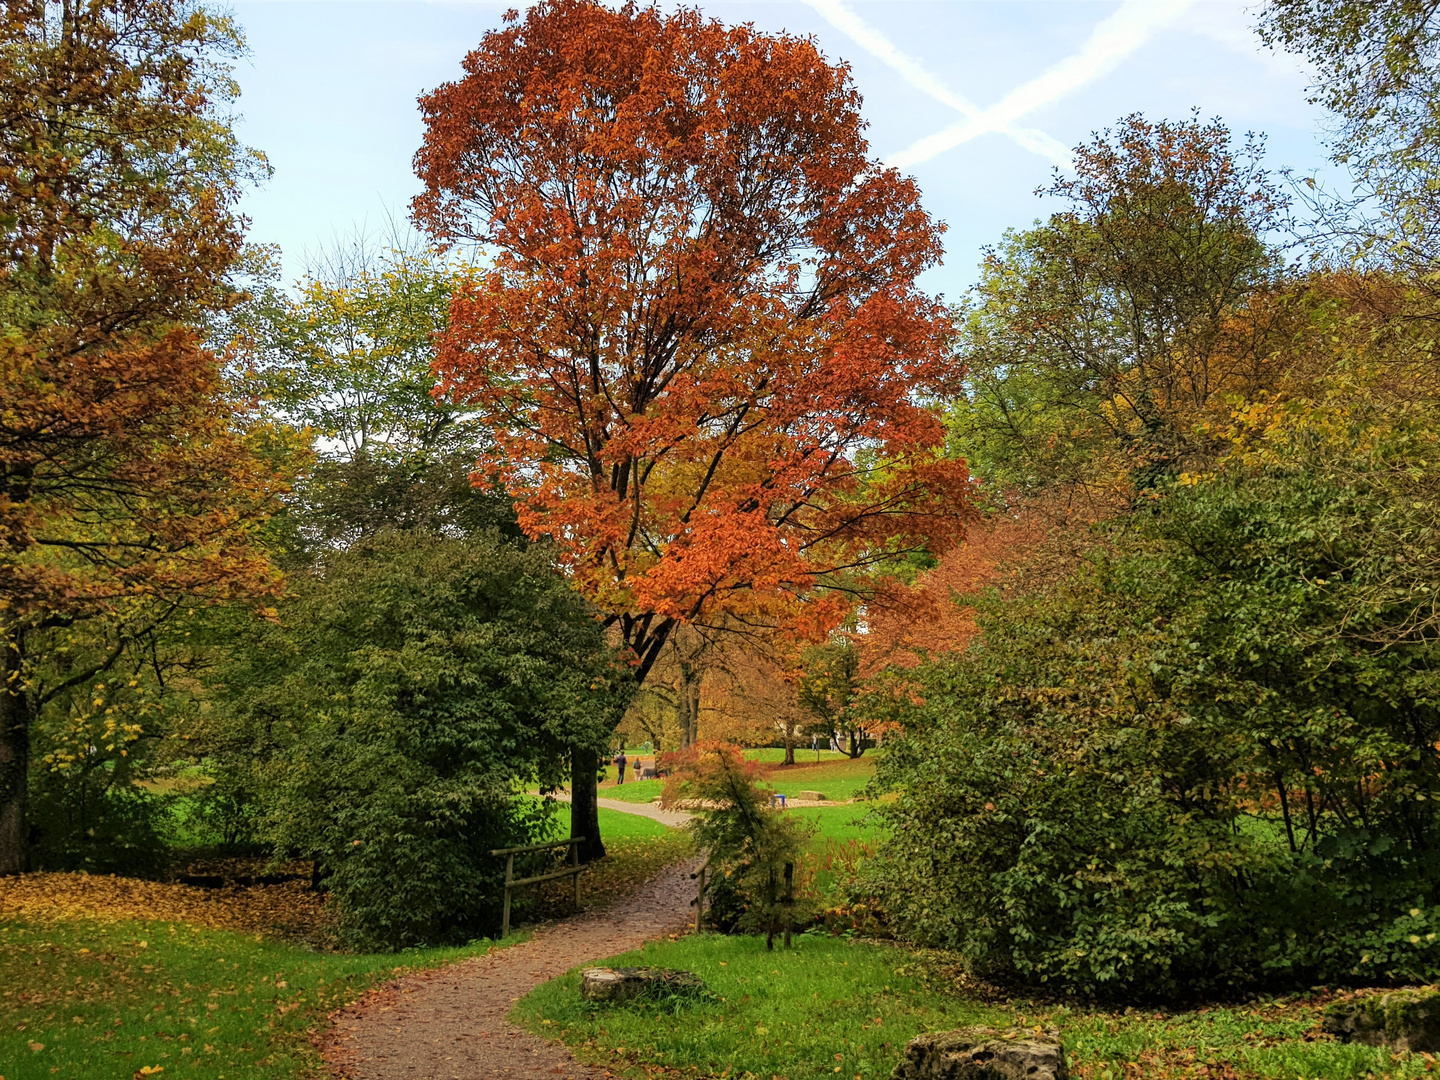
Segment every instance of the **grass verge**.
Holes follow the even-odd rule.
[[[319,1067],[318,1055],[309,1040],[329,1012],[359,997],[368,988],[412,968],[432,966],[488,950],[489,943],[392,955],[351,956],[319,953],[252,934],[167,922],[59,920],[0,924],[0,1067],[4,1080],[111,1080],[141,1075],[179,1076],[199,1080],[255,1080],[306,1075]]]
[[[1407,1080],[1435,1070],[1433,1058],[1336,1043],[1317,1033],[1324,995],[1183,1013],[1116,1013],[1018,1002],[986,1003],[958,994],[942,966],[893,946],[804,935],[793,952],[766,952],[762,939],[704,935],[653,944],[606,962],[680,968],[700,974],[715,995],[711,1001],[598,1007],[579,999],[576,972],[539,987],[519,1003],[512,1017],[534,1032],[562,1039],[582,1059],[630,1077],[721,1077],[739,1080],[885,1080],[909,1040],[918,1033],[971,1024],[999,1026],[1053,1024],[1062,1029],[1076,1080],[1117,1080],[1134,1077],[1227,1080]]]
[[[474,955],[495,946],[486,941],[459,948],[415,950],[397,954],[346,955],[318,950],[280,937],[297,928],[297,903],[309,913],[301,920],[307,939],[327,913],[322,900],[297,882],[243,889],[209,889],[84,874],[36,874],[0,881],[0,1080],[113,1080],[140,1075],[218,1080],[269,1080],[316,1075],[320,1064],[309,1038],[324,1026],[328,1014],[397,975]],[[583,907],[608,902],[639,887],[656,870],[692,854],[690,836],[635,816],[618,814],[615,830],[607,830],[610,856],[581,875]],[[551,882],[529,900],[535,918],[569,914],[573,900],[566,882]]]

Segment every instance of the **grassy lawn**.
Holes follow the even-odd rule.
[[[797,765],[788,767],[780,766],[771,770],[764,781],[768,786],[790,798],[798,798],[800,790],[816,790],[824,794],[827,799],[839,801],[855,798],[869,782],[874,772],[875,759],[872,752],[858,759],[841,758],[816,764],[805,758],[813,758],[812,754],[797,755]]]
[[[599,807],[599,820],[602,839],[608,844],[613,839],[644,837],[658,837],[674,834],[676,830],[650,818],[607,808]],[[563,804],[558,815],[563,837],[569,835],[571,816],[569,804]]]
[[[811,842],[811,848],[817,850],[823,847],[826,841],[844,842],[849,840],[878,841],[884,832],[877,823],[864,823],[870,808],[868,804],[861,803],[828,807],[823,806],[794,808],[788,812],[815,824],[816,830]]]
[[[315,1075],[320,1063],[308,1037],[323,1027],[327,1014],[403,971],[437,965],[486,951],[493,943],[391,954],[351,955],[323,951],[276,936],[302,929],[313,936],[327,909],[301,882],[239,890],[214,890],[81,874],[37,874],[0,881],[0,1080],[127,1080],[144,1068],[165,1070],[157,1075],[213,1080],[278,1079]],[[602,812],[610,858],[581,874],[582,905],[607,902],[641,884],[653,870],[688,856],[693,849],[688,835],[637,816]],[[519,906],[535,918],[569,914],[574,900],[567,881],[538,885]]]
[[[513,1017],[533,1031],[562,1039],[582,1059],[632,1077],[695,1076],[805,1080],[884,1080],[898,1060],[906,1041],[918,1033],[970,1024],[1017,1025],[1055,1024],[1063,1031],[1074,1074],[1080,1080],[1116,1080],[1133,1077],[1294,1080],[1417,1077],[1434,1068],[1433,1059],[1335,1043],[1315,1035],[1323,999],[1301,999],[1180,1014],[1117,1014],[1052,1006],[986,1004],[957,995],[942,971],[893,946],[805,935],[793,951],[766,953],[762,939],[704,935],[650,945],[606,963],[677,967],[702,975],[716,999],[664,1005],[597,1007],[579,1000],[576,972],[541,986],[520,1002]]]
[[[599,788],[599,798],[639,803],[648,803],[659,798],[664,786],[664,780],[654,779],[639,781],[627,780],[625,784]]]
[[[815,751],[809,750],[808,743],[804,746],[796,746],[795,753],[797,762],[815,763],[817,759],[822,763],[849,760],[845,754],[825,749]],[[778,764],[784,761],[785,752],[783,748],[764,747],[745,750],[743,756],[747,759],[767,764]]]
[[[489,944],[395,955],[353,956],[319,953],[250,934],[173,923],[128,921],[108,923],[69,920],[53,923],[7,922],[0,926],[0,1074],[9,1080],[129,1078],[143,1068],[163,1067],[166,1076],[238,1080],[297,1076],[318,1066],[318,1056],[307,1039],[330,1011],[354,999],[372,985],[414,967],[434,965],[488,950]]]
[[[874,771],[875,750],[855,760],[823,750],[818,764],[812,751],[797,751],[797,764],[793,766],[779,765],[784,751],[773,750],[774,761],[759,759],[768,766],[761,781],[765,785],[791,798],[798,798],[800,790],[818,790],[829,799],[839,801],[855,798],[868,783]],[[601,798],[633,802],[650,802],[660,797],[664,784],[663,780],[655,779],[602,787],[599,793]],[[761,751],[749,751],[745,756],[749,757]],[[763,753],[772,754],[771,748]]]

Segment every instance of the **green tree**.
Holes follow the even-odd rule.
[[[1076,151],[1076,175],[1058,177],[1045,193],[1067,199],[1071,208],[1026,232],[1011,232],[986,255],[979,284],[959,312],[962,356],[967,364],[966,392],[955,399],[950,419],[951,447],[997,488],[1033,493],[1058,487],[1107,511],[1184,467],[1196,452],[1192,423],[1218,395],[1254,384],[1256,357],[1248,339],[1234,332],[1233,313],[1247,298],[1275,282],[1280,263],[1264,241],[1285,203],[1260,165],[1260,146],[1253,139],[1237,149],[1220,121],[1149,122],[1135,114]]]
[[[833,740],[853,759],[864,754],[866,737],[865,720],[860,707],[860,657],[858,649],[847,638],[806,649],[802,657],[802,670],[797,682],[798,703],[817,720],[810,728]]]
[[[228,277],[240,249],[244,223],[235,206],[246,183],[264,172],[264,161],[238,144],[228,122],[236,91],[228,65],[244,48],[234,22],[199,5],[159,0],[10,3],[0,15],[0,594],[0,874],[22,871],[27,863],[30,766],[36,719],[124,665],[164,624],[194,603],[266,596],[275,582],[256,535],[284,485],[285,469],[263,451],[270,434],[257,427],[225,383],[217,357],[202,346],[198,327],[236,299]],[[81,622],[105,623],[84,635],[94,646],[57,656],[47,651]]]
[[[424,529],[462,535],[496,528],[518,537],[510,500],[492,487],[472,484],[471,470],[485,443],[484,433],[466,411],[433,396],[434,336],[445,327],[454,274],[451,267],[401,236],[382,247],[363,235],[338,245],[312,266],[292,292],[280,287],[273,254],[256,253],[251,298],[216,330],[237,349],[248,381],[275,420],[311,435],[318,459],[290,501],[291,559],[300,565],[329,547],[342,546],[386,529]]]
[[[1315,201],[1317,241],[1340,244],[1343,254],[1360,257],[1373,266],[1402,268],[1433,296],[1430,277],[1440,257],[1440,44],[1440,14],[1432,0],[1269,0],[1260,14],[1259,30],[1265,42],[1303,55],[1317,73],[1313,97],[1336,114],[1340,122],[1332,147],[1334,160],[1349,169],[1356,193],[1333,197],[1321,191]]]
[[[894,827],[875,879],[899,928],[919,940],[959,949],[980,975],[1095,995],[1172,997],[1253,988],[1432,980],[1440,969],[1440,909],[1436,908],[1440,714],[1436,707],[1436,569],[1435,405],[1414,392],[1419,369],[1338,367],[1306,395],[1244,407],[1221,471],[1186,478],[1125,524],[1081,572],[1017,598],[983,604],[981,643],[925,669],[905,729],[880,765],[881,783],[901,793],[887,809]]]
[[[464,940],[495,930],[503,866],[488,850],[546,838],[551,814],[525,791],[559,786],[571,746],[604,747],[613,696],[627,693],[628,676],[605,645],[601,628],[584,603],[555,572],[545,552],[486,535],[457,540],[422,532],[390,531],[325,556],[319,573],[299,578],[274,624],[252,625],[245,645],[222,670],[223,689],[210,715],[195,720],[196,748],[208,751],[222,785],[259,794],[258,832],[278,857],[313,859],[338,902],[351,940],[374,948]]]

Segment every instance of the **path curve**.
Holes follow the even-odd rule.
[[[648,818],[672,827],[681,827],[690,820],[690,815],[682,811],[667,810],[653,803],[639,803],[603,798],[596,798],[599,807]],[[562,802],[571,802],[571,796],[564,792],[552,793],[550,797]]]
[[[689,876],[699,865],[699,859],[662,870],[635,895],[601,911],[583,914],[540,928],[530,940],[455,964],[397,979],[331,1016],[333,1024],[320,1047],[333,1075],[351,1080],[601,1080],[611,1075],[607,1070],[577,1063],[563,1045],[533,1036],[505,1019],[517,1001],[533,988],[582,963],[633,949],[659,935],[683,929],[693,916],[694,883]]]

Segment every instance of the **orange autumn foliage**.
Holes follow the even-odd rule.
[[[980,633],[972,600],[988,589],[1002,584],[1046,539],[1053,527],[1034,510],[997,512],[971,528],[964,543],[947,552],[935,567],[919,574],[911,586],[891,585],[868,607],[865,633],[854,636],[862,655],[862,674],[870,677],[889,667],[912,668],[928,656],[964,650]]]
[[[476,475],[498,475],[516,500],[523,529],[553,539],[561,562],[634,652],[642,682],[677,625],[761,622],[813,637],[837,623],[849,601],[822,588],[903,550],[945,548],[960,538],[971,495],[967,466],[941,457],[942,424],[921,399],[956,385],[947,311],[916,287],[916,277],[940,257],[939,228],[921,208],[914,182],[869,159],[858,97],[845,66],[829,64],[809,40],[707,21],[698,12],[553,0],[512,16],[464,60],[464,77],[421,98],[427,133],[415,164],[426,189],[414,202],[415,219],[442,243],[483,243],[496,259],[457,288],[436,365],[442,393],[476,411],[495,435]]]

